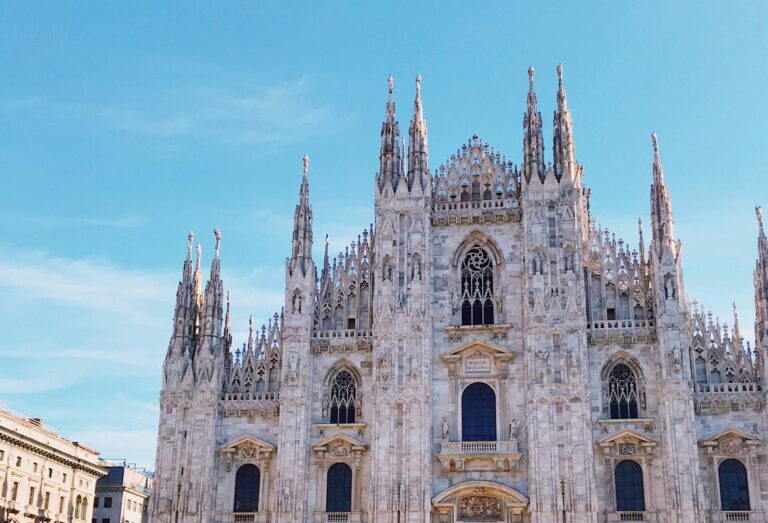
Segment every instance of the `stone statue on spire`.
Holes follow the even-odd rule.
[[[755,209],[756,215],[760,229],[762,230],[763,228],[763,215],[762,208],[760,205],[756,205]]]
[[[305,176],[308,174],[309,158],[308,154],[305,154],[303,157],[303,172]]]
[[[394,82],[392,74],[389,74],[388,77],[388,88],[390,96],[393,92],[394,84]]]
[[[217,227],[213,232],[215,237],[215,256],[219,257],[218,256],[219,254],[219,249],[222,236],[220,231]]]

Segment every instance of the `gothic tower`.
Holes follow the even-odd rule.
[[[429,218],[431,185],[428,167],[427,130],[422,109],[420,76],[416,80],[416,94],[409,136],[406,166],[404,146],[401,142],[393,97],[393,80],[390,75],[388,101],[381,133],[380,164],[375,193],[376,248],[373,269],[376,273],[373,303],[374,317],[374,396],[372,434],[378,435],[372,441],[373,496],[371,521],[378,523],[412,522],[420,523],[429,519],[431,490],[430,465],[430,367],[431,329],[429,291],[431,269],[430,226]]]
[[[527,391],[526,416],[529,444],[531,508],[534,512],[532,521],[545,522],[566,520],[576,522],[596,521],[596,509],[588,380],[588,358],[584,311],[586,306],[583,271],[589,219],[581,179],[581,168],[574,158],[572,122],[563,85],[562,68],[558,66],[559,83],[554,121],[553,164],[544,165],[543,137],[534,87],[534,69],[529,70],[528,108],[524,120],[524,153],[522,203],[524,246],[524,350],[530,387]]]
[[[203,292],[201,268],[201,245],[197,245],[197,261],[193,273],[191,255],[194,237],[191,232],[188,238],[187,255],[177,293],[173,332],[165,361],[160,405],[162,414],[158,437],[156,495],[150,508],[154,522],[202,522],[211,520],[214,501],[212,492],[204,487],[211,482],[215,470],[217,407],[229,351],[228,336],[222,333],[223,313],[223,284],[220,275],[219,247],[221,234],[215,230],[216,246],[209,279]]]
[[[649,265],[658,340],[658,363],[660,367],[659,394],[664,399],[659,406],[659,427],[662,439],[662,450],[666,464],[665,471],[666,489],[672,501],[667,508],[672,522],[701,522],[701,482],[699,477],[693,396],[687,347],[689,346],[688,311],[683,284],[681,244],[675,237],[670,193],[665,182],[656,134],[653,132],[653,182],[651,186],[651,218],[652,240],[649,250]]]
[[[307,521],[308,476],[310,408],[311,403],[312,367],[310,359],[310,340],[313,326],[316,297],[316,268],[311,256],[313,243],[313,217],[309,199],[308,169],[309,159],[305,154],[302,180],[298,203],[295,208],[291,255],[286,261],[285,314],[282,337],[283,349],[279,421],[277,503],[275,509],[279,521],[289,523],[302,523]]]

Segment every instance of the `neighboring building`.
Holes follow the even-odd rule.
[[[151,477],[145,472],[126,465],[109,462],[102,462],[102,466],[107,469],[107,475],[99,479],[96,485],[96,496],[94,500],[94,507],[92,523],[145,523],[148,519],[148,503],[152,481]]]
[[[98,452],[78,442],[71,442],[59,436],[57,432],[43,425],[42,420],[35,418],[27,418],[4,408],[0,408],[0,521],[17,523],[38,522],[74,523],[91,521],[94,493],[97,480],[107,472],[99,466]]]
[[[642,225],[635,249],[596,224],[581,166],[575,161],[572,125],[560,72],[551,157],[545,162],[542,126],[531,71],[520,169],[475,135],[435,171],[430,172],[419,78],[406,149],[401,142],[391,84],[381,134],[380,167],[374,181],[375,223],[333,261],[326,252],[318,271],[313,261],[313,216],[310,204],[306,157],[286,270],[284,311],[259,330],[251,323],[248,341],[234,351],[229,307],[220,273],[218,230],[209,280],[204,287],[199,243],[195,265],[190,234],[163,373],[154,494],[150,507],[152,523],[304,522],[533,522],[537,523],[766,521],[768,490],[765,359],[768,348],[768,245],[759,211],[758,263],[754,274],[756,313],[754,352],[744,341],[737,318],[729,329],[686,298],[681,244],[675,234],[672,207],[655,135],[652,149],[650,246],[644,245]]]

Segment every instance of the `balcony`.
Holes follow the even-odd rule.
[[[762,522],[766,522],[765,513],[762,511],[712,511],[712,522],[738,522],[743,521]]]
[[[519,205],[515,197],[498,199],[467,201],[436,201],[433,206],[434,211],[432,221],[433,225],[475,224],[490,223],[504,223],[512,221],[519,221],[520,217]]]
[[[372,349],[372,343],[373,331],[369,329],[330,329],[326,330],[318,330],[314,332],[311,342],[311,350],[315,355],[324,352],[338,352],[353,351],[370,352]]]
[[[695,408],[698,412],[709,413],[716,413],[734,411],[754,410],[758,411],[765,407],[765,392],[759,383],[696,383],[694,397]]]
[[[260,391],[256,392],[226,393],[222,395],[222,405],[223,409],[227,415],[272,416],[277,416],[279,412],[279,393],[275,392]]]
[[[315,512],[315,523],[359,523],[362,521],[360,512]]]
[[[518,443],[516,439],[504,441],[442,441],[438,458],[444,471],[505,471],[516,470],[518,463],[522,456],[518,448]]]
[[[629,522],[656,522],[657,518],[655,513],[644,511],[621,511],[617,512],[608,512],[606,515],[606,520],[608,523]]]
[[[653,319],[642,320],[626,319],[619,320],[598,320],[587,323],[588,339],[590,343],[621,342],[634,342],[651,341],[655,340],[655,323]]]
[[[232,523],[269,523],[270,519],[268,514],[263,512],[259,512],[247,513],[242,512],[240,513],[231,513],[229,521]]]

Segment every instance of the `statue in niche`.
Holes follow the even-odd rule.
[[[517,419],[513,417],[508,426],[509,434],[509,440],[513,440],[517,439],[518,423]]]
[[[449,426],[448,421],[446,417],[442,417],[441,428],[441,436],[443,440],[448,440],[449,438]]]
[[[298,364],[299,366],[298,356],[295,352],[291,352],[288,357],[288,373],[290,381],[296,381],[298,376]]]
[[[672,351],[672,355],[673,365],[675,369],[675,370],[679,370],[681,366],[682,362],[682,356],[681,352],[679,348],[675,346]]]
[[[291,494],[290,481],[286,480],[283,483],[281,491],[279,500],[281,509],[284,512],[289,512],[291,509]]]
[[[411,280],[421,280],[421,263],[417,255],[413,259],[412,265]]]
[[[675,286],[671,275],[667,275],[665,279],[665,296],[667,300],[675,299]]]
[[[541,262],[540,256],[538,254],[534,254],[532,260],[532,267],[533,273],[534,275],[539,274]]]
[[[391,282],[392,276],[392,267],[390,262],[389,257],[385,257],[383,263],[383,279],[386,280],[390,280]]]
[[[300,292],[298,289],[294,292],[292,302],[292,309],[294,313],[301,313],[302,305],[302,297]]]

